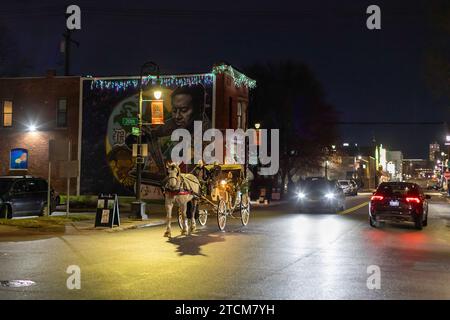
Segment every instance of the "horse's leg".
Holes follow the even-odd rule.
[[[190,201],[192,201],[192,208],[191,225],[191,233],[194,232],[196,232],[196,220],[195,216],[197,209],[198,202],[196,198],[195,200],[194,198]]]
[[[166,195],[165,208],[166,206],[166,215],[167,213],[166,220],[166,232],[164,233],[164,237],[171,237],[171,218],[173,206],[173,199],[169,199]]]
[[[188,233],[188,227],[187,210],[187,201],[184,201],[180,199],[180,207],[182,214],[183,218],[183,222],[182,235],[187,235]]]

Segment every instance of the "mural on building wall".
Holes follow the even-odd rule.
[[[10,151],[10,170],[27,170],[28,168],[28,150],[21,148],[15,148]]]
[[[109,193],[117,193],[121,195],[133,195],[136,177],[135,170],[135,160],[132,156],[132,150],[133,144],[137,143],[137,136],[133,134],[133,128],[137,128],[138,108],[138,80],[84,80],[83,85],[83,104],[81,193],[86,194]],[[144,196],[152,197],[156,189],[149,186],[158,184],[165,175],[165,161],[169,159],[172,148],[176,143],[171,141],[170,137],[173,131],[178,128],[184,128],[193,133],[193,122],[197,120],[203,121],[204,130],[211,127],[213,76],[208,74],[185,77],[161,77],[162,97],[164,104],[164,123],[160,125],[146,125],[143,131],[143,143],[147,143],[149,155],[145,161],[142,177],[145,185],[142,190]],[[144,122],[151,122],[151,113],[150,102],[143,102],[143,116]],[[150,78],[146,84],[144,80],[144,99],[151,99],[152,87]]]

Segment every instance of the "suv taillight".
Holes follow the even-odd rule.
[[[406,200],[409,203],[415,203],[419,204],[421,202],[420,198],[416,197],[407,197]]]
[[[384,197],[379,195],[374,195],[371,197],[371,201],[380,201],[384,199]]]

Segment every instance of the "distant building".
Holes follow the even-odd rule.
[[[359,146],[354,143],[343,143],[342,146],[338,146],[334,148],[336,155],[333,157],[334,161],[330,161],[329,170],[329,178],[334,179],[352,179],[356,181],[361,188],[370,189],[375,188],[377,172],[376,168],[375,151],[374,147],[366,146]]]
[[[440,149],[440,145],[436,142],[434,142],[429,145],[429,159],[430,161],[434,161],[439,157]]]
[[[427,178],[432,176],[434,172],[434,163],[427,159],[403,159],[403,172],[402,174],[404,179]]]
[[[391,182],[392,181],[402,181],[403,173],[403,155],[401,151],[387,151],[386,154],[386,170],[390,175]]]

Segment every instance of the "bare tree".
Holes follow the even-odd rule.
[[[259,64],[246,68],[246,73],[257,81],[257,87],[251,94],[251,100],[250,119],[251,123],[260,122],[264,128],[280,128],[280,168],[279,175],[283,186],[289,182],[294,175],[322,167],[326,156],[326,147],[332,144],[337,135],[336,125],[332,124],[337,122],[337,113],[333,107],[324,101],[324,94],[320,84],[311,71],[305,64],[289,61],[277,63]]]
[[[431,1],[429,18],[432,26],[432,36],[429,42],[430,44],[427,51],[426,62],[426,78],[432,92],[437,97],[450,97],[450,42],[448,41],[450,37],[450,2],[447,0],[434,0]]]

